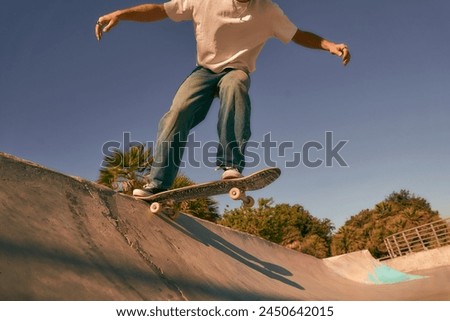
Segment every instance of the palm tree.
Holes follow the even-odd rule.
[[[109,187],[118,192],[131,195],[134,188],[142,188],[146,181],[145,176],[149,174],[153,160],[151,150],[145,149],[143,145],[138,146],[132,146],[129,150],[125,152],[119,149],[114,149],[110,155],[105,155],[102,168],[100,170],[99,177],[96,183]],[[200,198],[195,200],[185,201],[175,205],[175,209],[214,222],[219,218],[217,202],[211,198]],[[196,184],[183,174],[177,176],[171,189],[192,185]]]
[[[99,176],[97,183],[107,186],[119,192],[130,195],[132,194],[133,189],[140,188],[145,184],[145,180],[144,176],[149,173],[153,159],[150,150],[146,150],[143,145],[132,146],[127,153],[119,149],[115,149],[110,155],[105,155],[102,168],[100,170]]]

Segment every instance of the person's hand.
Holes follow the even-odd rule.
[[[114,13],[113,13],[100,17],[98,20],[95,27],[95,32],[97,40],[100,41],[104,32],[108,32],[108,31],[119,23],[119,21],[118,14]]]
[[[350,62],[351,58],[351,55],[348,47],[346,44],[340,43],[342,44],[336,44],[334,45],[329,49],[330,53],[339,57],[341,57],[343,64],[346,65]]]

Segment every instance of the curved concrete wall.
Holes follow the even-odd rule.
[[[442,278],[449,277],[448,269],[425,279],[389,285],[368,285],[345,278],[321,260],[271,243],[256,237],[184,215],[173,221],[164,217],[150,214],[148,204],[117,193],[86,180],[70,177],[0,152],[0,300],[389,300],[450,299],[450,287],[441,288]]]

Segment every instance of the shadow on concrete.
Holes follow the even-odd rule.
[[[206,246],[211,246],[227,255],[242,264],[268,277],[300,290],[305,290],[305,288],[299,284],[286,278],[286,277],[294,275],[291,272],[281,266],[267,262],[261,260],[238,247],[221,237],[205,227],[193,218],[186,215],[180,215],[176,221],[171,221],[170,219],[164,218],[167,221],[180,231],[195,240],[202,243]]]
[[[112,284],[120,287],[127,283],[127,290],[134,292],[135,300],[156,300],[151,292],[147,293],[132,287],[131,283],[138,282],[142,285],[153,289],[157,280],[167,283],[159,275],[152,273],[147,269],[142,269],[132,266],[105,261],[95,257],[62,251],[61,249],[45,247],[33,244],[17,244],[5,239],[0,239],[0,257],[7,257],[12,261],[20,262],[24,264],[28,261],[32,262],[35,267],[39,262],[46,266],[52,266],[50,273],[60,270],[65,272],[71,270],[79,275],[102,275]],[[191,282],[185,279],[171,279],[169,283],[179,285],[195,290],[197,296],[203,297],[207,300],[261,300],[265,301],[288,300],[279,296],[275,297],[269,295],[257,294],[241,290],[237,291],[218,285],[211,288],[211,281],[207,287],[198,282]],[[12,290],[6,283],[4,278],[8,278],[14,283],[14,269],[0,273],[0,300],[32,300],[37,299],[33,293],[27,293]],[[74,293],[68,288],[63,296],[59,291],[57,299],[51,292],[44,296],[39,295],[40,300],[111,300],[105,293],[91,293],[89,297],[85,297],[84,294]],[[33,273],[28,276],[34,278],[38,276]],[[177,300],[183,300],[180,296]],[[3,289],[2,284],[7,287]],[[186,296],[184,299],[191,299]],[[16,285],[20,287],[20,282]],[[163,298],[159,300],[167,300]]]

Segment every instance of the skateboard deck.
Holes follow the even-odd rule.
[[[281,172],[279,168],[274,167],[264,169],[243,177],[235,179],[213,181],[170,190],[146,197],[135,197],[150,203],[151,203],[150,209],[152,213],[156,214],[162,211],[162,203],[170,202],[174,203],[182,201],[219,195],[228,194],[234,200],[241,200],[244,206],[253,206],[254,202],[253,198],[245,194],[246,191],[251,191],[261,189],[270,184],[280,176]]]

